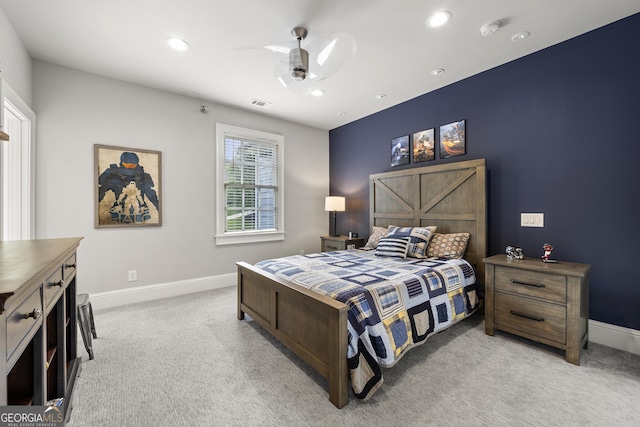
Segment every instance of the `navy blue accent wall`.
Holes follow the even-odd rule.
[[[488,180],[489,254],[503,253],[508,243],[523,246],[525,256],[540,257],[543,253],[542,246],[546,241],[554,245],[553,257],[561,260],[591,264],[590,319],[640,330],[640,13],[602,28],[477,75],[330,131],[330,190],[332,195],[344,195],[347,199],[347,211],[338,214],[338,230],[342,235],[352,230],[365,237],[369,236],[368,175],[374,173],[480,158],[487,158]],[[390,167],[390,139],[462,119],[466,120],[467,154],[458,157],[395,167]],[[545,228],[525,228],[520,226],[521,212],[543,212]]]

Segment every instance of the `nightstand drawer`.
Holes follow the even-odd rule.
[[[563,344],[566,342],[566,306],[553,304],[501,292],[496,292],[495,297],[495,326],[500,329],[507,330],[514,329],[522,333],[521,335],[528,338],[533,338],[526,335],[531,335],[543,338]]]
[[[539,272],[513,268],[503,267],[497,267],[495,270],[495,290],[507,292],[534,297],[563,304],[566,303],[566,276],[547,274]]]
[[[346,245],[343,241],[331,240],[326,240],[326,239],[322,241],[322,246],[321,250],[322,252],[333,251],[344,250],[346,249]]]
[[[365,245],[364,238],[350,238],[346,236],[321,236],[321,252],[333,251],[337,251],[349,249],[351,247],[357,249]]]

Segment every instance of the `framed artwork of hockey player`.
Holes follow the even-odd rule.
[[[161,191],[161,152],[157,151],[100,145],[94,145],[95,177],[95,228],[108,227],[162,226]]]

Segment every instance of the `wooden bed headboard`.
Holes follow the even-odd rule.
[[[465,258],[477,268],[479,282],[484,283],[485,272],[483,260],[487,254],[486,159],[473,160],[408,169],[370,175],[370,227],[377,226],[386,227],[390,225],[403,226],[437,226],[437,233],[446,233],[467,232],[471,235]]]

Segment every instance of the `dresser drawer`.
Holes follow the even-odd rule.
[[[43,286],[44,296],[44,307],[47,308],[52,301],[55,301],[58,295],[64,287],[63,276],[63,271],[61,266],[53,274],[46,279]]]
[[[514,329],[523,333],[522,336],[529,338],[526,334],[547,339],[561,344],[565,344],[566,338],[566,307],[561,305],[553,304],[516,295],[496,292],[495,297],[495,327],[506,330]]]
[[[566,291],[567,281],[566,276],[547,274],[540,272],[526,270],[506,267],[497,267],[495,270],[495,290],[529,296],[560,303],[566,303]]]
[[[67,283],[75,276],[77,267],[76,256],[75,252],[72,256],[67,259],[63,265],[63,277],[66,283]]]
[[[37,325],[42,323],[42,302],[41,298],[40,287],[37,287],[35,291],[29,296],[10,314],[6,317],[7,348],[6,357],[9,358],[17,348],[24,337],[28,335],[32,328]],[[26,318],[25,315],[32,315]]]

